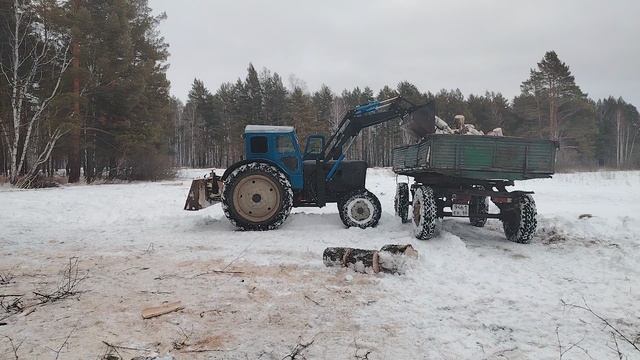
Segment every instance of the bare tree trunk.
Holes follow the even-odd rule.
[[[10,183],[16,184],[19,176],[25,167],[25,161],[27,154],[31,151],[36,152],[31,147],[39,145],[31,143],[34,129],[38,126],[43,114],[57,94],[62,80],[62,76],[68,67],[70,61],[67,57],[68,47],[61,51],[50,37],[45,25],[41,40],[28,47],[23,44],[27,36],[33,18],[23,2],[19,0],[14,0],[13,6],[15,26],[11,34],[10,45],[12,52],[10,71],[11,75],[7,74],[5,67],[0,63],[0,70],[11,87],[11,99],[13,130],[13,138],[9,147],[11,161],[10,170]],[[46,98],[40,99],[26,109],[30,112],[24,111],[23,107],[27,96],[34,97],[30,90],[37,82],[44,66],[54,64],[56,60],[60,62],[60,69],[52,90]],[[23,16],[29,16],[27,25],[23,23]],[[55,49],[55,54],[49,54],[51,48]],[[26,169],[30,174],[35,166],[31,166],[31,169]],[[25,56],[21,57],[21,51],[25,51]]]
[[[73,71],[74,111],[70,137],[71,147],[69,157],[69,166],[70,170],[68,179],[69,183],[75,183],[80,181],[80,133],[81,123],[80,100],[80,57],[79,30],[76,25],[72,41]],[[80,5],[80,0],[73,0],[73,7],[74,17],[77,17]]]

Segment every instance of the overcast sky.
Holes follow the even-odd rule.
[[[194,78],[199,78],[214,92],[221,83],[245,77],[248,63],[252,62],[258,71],[264,67],[279,73],[285,81],[293,74],[306,82],[308,90],[314,91],[324,82],[336,93],[348,88],[369,86],[376,91],[386,84],[394,86],[400,81],[407,80],[417,85],[421,91],[460,88],[465,95],[491,90],[501,92],[510,98],[519,92],[519,86],[547,50],[553,50],[570,66],[579,86],[592,97],[620,96],[640,107],[640,1],[541,0],[531,1],[468,1],[372,0],[362,1],[318,0],[312,1],[292,0],[262,1],[150,0],[150,6],[157,12],[165,11],[168,17],[159,29],[170,45],[168,76],[172,84],[172,93],[184,100]]]

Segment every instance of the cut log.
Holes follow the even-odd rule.
[[[357,272],[366,273],[375,273],[382,272],[403,274],[406,268],[407,258],[416,258],[418,254],[416,250],[409,244],[402,245],[390,244],[382,247],[381,251],[349,248],[333,247],[325,249],[323,255],[323,261],[326,267],[337,266],[349,267]]]
[[[417,258],[418,254],[416,250],[409,244],[401,245],[392,244],[390,245],[386,245],[382,247],[379,253],[379,260],[380,270],[389,273],[404,274],[407,268],[407,260],[410,258]]]
[[[147,319],[155,317],[180,310],[185,308],[181,305],[181,301],[169,303],[160,306],[147,308],[142,311],[142,315],[143,319]]]
[[[374,250],[356,249],[349,249],[346,253],[344,259],[344,266],[348,267],[352,269],[357,272],[368,273],[370,272],[377,273],[380,271],[378,255],[378,251]]]
[[[375,273],[379,272],[378,253],[376,250],[369,250],[348,248],[332,247],[330,248],[326,248],[323,254],[323,261],[326,267],[337,266],[348,267],[357,272],[370,273]]]
[[[346,253],[349,248],[337,247],[329,247],[324,250],[323,255],[323,261],[325,266],[329,267],[334,266],[344,266],[344,258]]]
[[[409,244],[401,245],[393,244],[389,244],[391,245],[386,245],[381,248],[379,252],[387,252],[393,254],[398,254],[413,257],[417,257],[418,255],[417,251]]]

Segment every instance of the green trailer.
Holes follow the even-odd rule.
[[[551,140],[490,136],[431,134],[425,136],[419,143],[395,148],[393,152],[393,169],[396,174],[409,176],[415,179],[410,187],[407,182],[398,182],[394,207],[396,213],[405,223],[411,220],[415,236],[419,239],[429,239],[434,235],[436,218],[461,217],[469,218],[471,225],[483,227],[489,217],[502,220],[506,237],[513,242],[526,243],[530,241],[537,226],[535,202],[530,191],[508,191],[506,186],[512,186],[515,180],[522,180],[551,177],[554,172],[557,143]],[[489,200],[499,208],[499,213],[489,213]]]

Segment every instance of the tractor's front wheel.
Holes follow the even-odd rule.
[[[226,217],[237,227],[244,230],[271,230],[280,226],[289,216],[293,203],[293,193],[291,185],[286,176],[276,167],[263,163],[250,163],[239,167],[235,170],[225,179],[222,197],[223,210]]]
[[[377,197],[372,193],[365,189],[361,189],[352,192],[344,197],[339,203],[339,211],[340,217],[345,226],[350,227],[361,227],[359,228],[375,227],[378,223],[382,212],[381,205]]]

